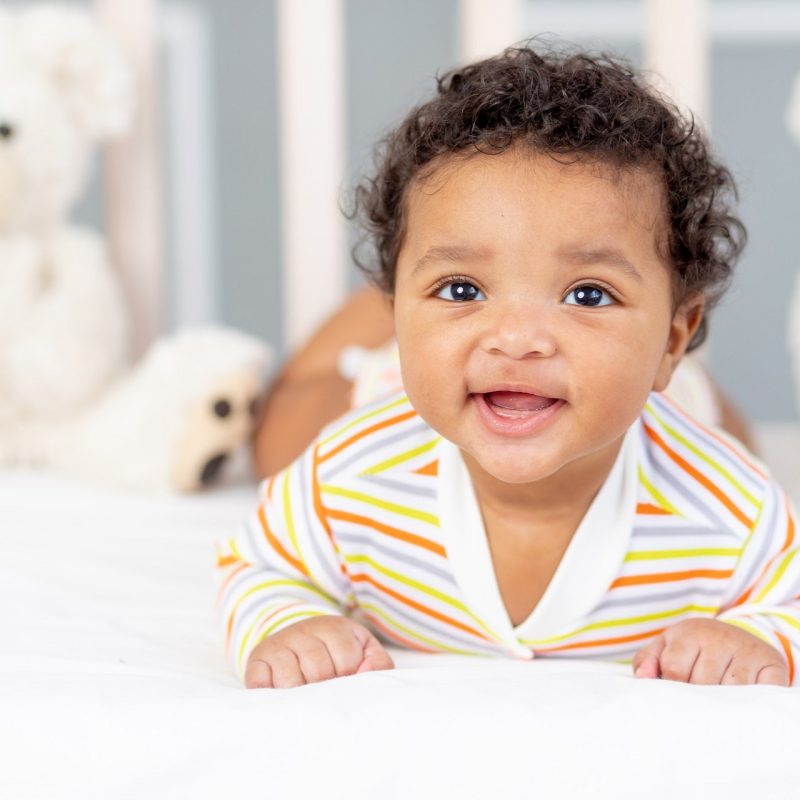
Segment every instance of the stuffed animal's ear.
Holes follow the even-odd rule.
[[[69,112],[89,137],[97,141],[123,134],[130,124],[134,107],[133,74],[118,45],[90,12],[77,8],[54,4],[37,6],[20,13],[18,43],[32,67],[41,69],[63,97]]]

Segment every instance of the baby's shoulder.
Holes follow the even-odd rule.
[[[318,468],[330,476],[336,475],[386,472],[401,464],[404,470],[418,468],[417,461],[429,462],[441,437],[419,416],[404,392],[400,391],[352,409],[323,429],[312,446],[312,457]]]
[[[766,467],[737,440],[721,430],[704,426],[663,395],[652,393],[639,418],[640,434],[639,483],[640,504],[662,513],[680,517],[692,524],[735,532],[745,536],[754,528],[766,500],[777,489]]]

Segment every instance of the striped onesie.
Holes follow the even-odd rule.
[[[765,640],[786,655],[792,685],[797,685],[800,650],[800,560],[793,512],[782,490],[730,440],[697,424],[663,396],[654,394],[627,433],[614,466],[577,529],[543,596],[528,618],[514,628],[502,602],[476,497],[458,448],[428,427],[401,392],[352,411],[329,426],[295,463],[260,486],[260,504],[237,538],[218,543],[218,597],[230,660],[241,678],[251,651],[265,637],[297,621],[317,615],[349,614],[372,629],[383,641],[422,651],[513,657],[578,657],[624,661],[667,627],[690,617],[712,617],[739,627]]]

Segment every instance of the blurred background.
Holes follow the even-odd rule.
[[[800,147],[792,138],[787,117],[796,74],[800,73],[800,2],[793,0],[405,0],[102,0],[97,7],[118,26],[150,25],[155,71],[146,76],[153,92],[161,218],[157,252],[161,304],[157,326],[167,329],[215,319],[260,335],[285,355],[361,280],[348,255],[356,234],[335,206],[346,201],[353,183],[369,169],[373,144],[433,89],[435,76],[454,65],[526,37],[542,34],[628,57],[636,64],[665,69],[678,101],[692,108],[708,127],[716,149],[735,173],[741,193],[741,213],[751,237],[735,283],[712,321],[707,361],[715,378],[749,418],[780,439],[800,422],[787,345],[790,301],[800,266],[795,239],[800,181]],[[105,202],[101,172],[77,216],[103,228]],[[16,0],[8,5],[29,5],[33,0]]]

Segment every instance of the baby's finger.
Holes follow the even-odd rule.
[[[352,627],[337,630],[326,635],[326,643],[335,668],[335,674],[340,677],[355,674],[362,662],[364,646],[355,631]]]
[[[776,685],[786,687],[789,685],[789,674],[788,667],[784,664],[770,664],[760,669],[756,678],[755,683],[760,684],[765,684]]]
[[[758,673],[758,666],[748,659],[738,658],[732,658],[724,673],[720,682],[723,685],[750,685],[755,683]]]
[[[311,683],[323,681],[336,677],[337,673],[329,650],[325,642],[317,637],[309,635],[303,638],[302,644],[296,645],[294,651],[297,655],[301,671],[306,683]]]
[[[367,634],[367,638],[364,644],[363,659],[357,671],[359,673],[378,670],[390,669],[394,668],[394,663],[384,648],[372,634]]]
[[[633,659],[632,664],[635,678],[660,678],[659,657],[665,645],[665,641],[663,635],[659,635],[651,642],[636,653]]]
[[[285,646],[270,653],[268,660],[272,673],[273,688],[293,688],[304,684],[305,680],[296,653]]]
[[[254,688],[273,688],[271,668],[268,663],[260,659],[256,659],[248,662],[245,673],[245,687],[249,689]]]
[[[660,668],[662,677],[669,680],[688,682],[700,653],[699,643],[693,639],[678,639],[668,641],[660,657]]]
[[[728,667],[732,661],[732,655],[726,650],[719,651],[712,648],[704,650],[701,647],[686,682],[698,685],[720,685]]]

